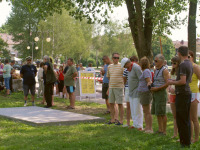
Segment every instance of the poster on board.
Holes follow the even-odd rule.
[[[79,71],[79,82],[80,92],[80,96],[82,96],[95,97],[96,99],[96,93],[95,78],[95,72],[89,71]]]

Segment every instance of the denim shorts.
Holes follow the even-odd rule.
[[[10,89],[10,83],[9,85],[10,79],[10,77],[6,78],[4,78],[5,85],[6,89]]]

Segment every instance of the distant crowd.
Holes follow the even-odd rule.
[[[169,101],[174,119],[174,134],[172,138],[176,138],[179,132],[179,141],[182,147],[189,147],[191,143],[199,142],[198,104],[200,101],[200,87],[198,83],[200,79],[200,67],[194,63],[194,55],[192,51],[189,51],[187,47],[181,46],[178,50],[177,55],[171,59],[172,69],[168,69],[164,56],[161,54],[156,55],[154,59],[154,63],[150,64],[149,58],[144,57],[139,60],[135,55],[130,58],[122,58],[119,64],[120,56],[117,52],[112,54],[112,62],[107,55],[102,58],[104,65],[101,70],[101,74],[103,75],[102,94],[102,98],[105,99],[107,109],[106,113],[111,115],[111,119],[107,124],[112,124],[136,129],[149,134],[154,133],[164,136],[168,133],[166,131],[167,125],[166,106]],[[20,75],[23,79],[23,88],[25,101],[24,106],[27,106],[27,97],[30,90],[32,101],[32,105],[35,105],[34,101],[36,80],[35,79],[37,74],[39,84],[38,93],[38,97],[43,96],[42,104],[48,104],[44,107],[48,108],[53,106],[53,90],[56,86],[56,94],[62,97],[69,97],[70,104],[66,109],[75,109],[75,85],[78,72],[83,70],[88,71],[95,71],[90,63],[86,69],[80,64],[74,65],[74,61],[71,57],[67,61],[67,65],[61,65],[57,70],[57,64],[52,64],[52,59],[48,56],[44,56],[43,63],[41,61],[39,71],[32,63],[32,57],[26,57],[26,64],[21,67]],[[10,87],[11,75],[14,69],[12,67],[12,62],[9,64],[8,60],[5,60],[5,66],[0,62],[0,77],[4,79],[7,95],[10,95]],[[152,115],[157,116],[158,126],[158,130],[153,132],[152,124]],[[123,101],[125,100],[127,108],[126,113],[127,118],[126,119],[127,124],[123,124],[124,120],[124,112]],[[145,128],[143,128],[143,117],[145,124]],[[131,117],[133,121],[132,126],[130,123]]]

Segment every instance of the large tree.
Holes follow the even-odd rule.
[[[16,41],[14,42],[19,43],[14,46],[15,49],[19,51],[20,57],[24,58],[28,55],[32,55],[32,42],[33,42],[37,32],[37,26],[41,18],[40,14],[37,9],[31,9],[26,7],[25,3],[29,4],[29,1],[20,0],[14,1],[12,1],[12,11],[9,17],[5,26],[3,26],[9,33],[13,35],[13,41]],[[35,44],[33,44],[34,55],[38,52],[36,51],[35,50]],[[27,50],[27,46],[31,46],[30,50]]]
[[[127,6],[129,19],[128,17],[129,25],[131,30],[132,36],[139,58],[146,56],[152,61],[152,51],[151,47],[152,39],[152,34],[157,33],[161,34],[165,32],[170,33],[170,28],[174,28],[180,23],[178,20],[177,14],[181,12],[186,7],[185,0],[125,0]],[[82,19],[87,17],[88,23],[92,23],[96,21],[99,23],[108,23],[108,12],[111,11],[112,13],[112,8],[123,4],[124,0],[67,0],[69,1],[63,0],[29,0],[29,4],[27,3],[23,4],[31,10],[37,10],[40,12],[41,16],[45,17],[49,14],[53,14],[55,12],[62,13],[62,8],[69,10],[69,14],[78,19],[82,20]],[[171,14],[175,16],[174,18],[171,18]],[[102,17],[96,17],[100,15]]]
[[[85,20],[81,21],[77,20],[70,16],[68,14],[65,10],[63,14],[54,13],[54,15],[52,16],[47,17],[44,21],[40,21],[38,29],[38,36],[40,37],[39,46],[41,51],[42,45],[42,37],[44,42],[43,46],[44,54],[51,55],[53,54],[54,58],[57,57],[62,56],[60,55],[67,57],[72,57],[77,61],[81,59],[87,58],[89,55],[89,48],[91,44],[92,38],[93,25],[89,25]],[[46,37],[51,37],[51,40],[52,39],[50,43],[45,42]]]
[[[197,2],[199,1],[195,0],[189,0],[189,10],[188,25],[188,48],[192,51],[194,52],[194,58],[196,58],[196,18],[197,6]],[[193,60],[196,62],[196,59]]]
[[[3,38],[2,40],[0,36],[0,59],[4,58],[5,60],[5,58],[10,59],[10,57],[11,59],[10,54],[7,48],[8,48],[8,44],[5,42],[4,42]]]

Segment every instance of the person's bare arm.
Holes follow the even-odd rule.
[[[23,78],[23,74],[20,74],[20,77]]]
[[[127,77],[123,77],[124,82],[124,86],[125,85],[127,81]]]
[[[48,67],[46,64],[44,67],[44,72],[46,75]]]
[[[152,86],[151,91],[156,92],[154,91],[159,91],[163,89],[166,89],[168,87],[169,73],[167,69],[166,68],[163,72],[163,76],[165,81],[165,84],[163,86],[159,87],[153,87]]]
[[[73,78],[77,76],[79,74],[76,72],[75,73],[74,72],[72,76]]]
[[[145,79],[146,83],[147,81],[147,86],[151,85],[152,82],[150,77],[146,78]]]

